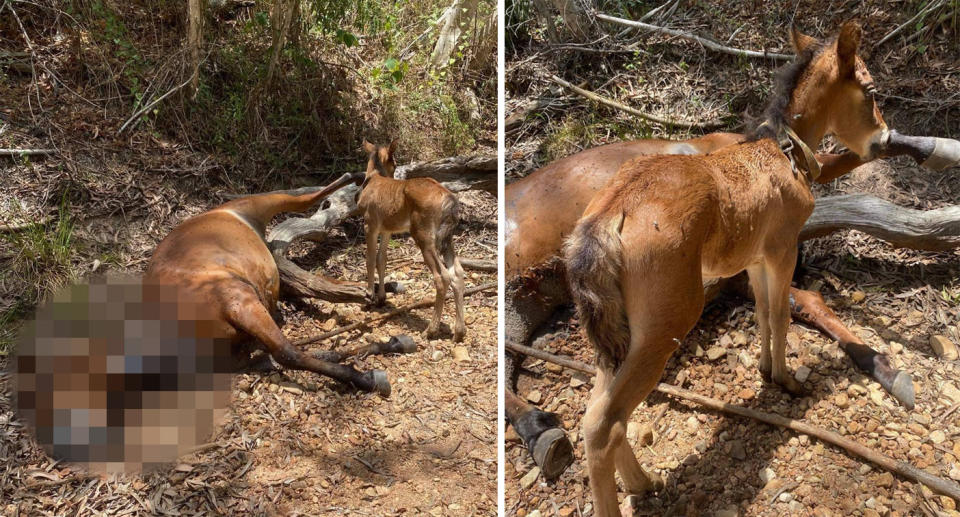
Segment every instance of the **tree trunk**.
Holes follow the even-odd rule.
[[[446,66],[450,57],[456,48],[457,43],[463,31],[461,26],[474,16],[478,0],[454,0],[441,19],[441,29],[431,59],[431,65],[438,68]]]
[[[188,54],[190,58],[191,74],[191,80],[188,93],[191,99],[196,97],[199,85],[199,70],[203,40],[202,33],[203,33],[205,0],[188,0],[188,21],[187,40]]]
[[[456,192],[467,190],[483,190],[497,196],[497,155],[468,155],[445,158],[429,162],[420,162],[397,167],[394,177],[400,179],[406,179],[422,177],[431,177],[439,181],[450,190]]]
[[[299,0],[276,0],[271,10],[271,18],[270,20],[272,32],[271,57],[268,66],[266,81],[268,85],[274,80],[281,53],[283,48],[286,43],[288,36],[296,16],[299,5]]]

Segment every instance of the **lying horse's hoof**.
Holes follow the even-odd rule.
[[[375,391],[385,398],[389,397],[391,393],[391,386],[387,378],[386,371],[374,369],[367,373],[372,378],[373,391]]]
[[[386,282],[384,286],[387,293],[402,294],[406,291],[404,284],[394,281]]]
[[[915,407],[915,396],[914,387],[911,375],[904,371],[899,371],[896,376],[892,384],[887,390],[910,411]]]
[[[392,336],[387,343],[383,345],[383,353],[390,353],[407,354],[416,352],[418,350],[418,346],[411,336],[406,335]]]
[[[544,431],[535,439],[531,453],[535,462],[540,468],[545,479],[550,480],[559,477],[574,460],[573,447],[566,434],[562,429],[554,427]]]

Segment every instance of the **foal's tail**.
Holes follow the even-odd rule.
[[[458,200],[454,194],[448,192],[444,195],[441,207],[441,211],[440,220],[436,235],[436,247],[441,257],[455,256],[455,251],[453,247],[453,234],[459,222],[459,209],[460,205]]]
[[[623,264],[620,232],[624,218],[622,212],[611,217],[602,212],[598,212],[580,221],[568,239],[564,248],[564,256],[571,293],[577,307],[581,325],[585,328],[588,337],[597,350],[601,364],[616,369],[626,357],[630,341],[630,334],[624,306],[620,283],[620,276]]]

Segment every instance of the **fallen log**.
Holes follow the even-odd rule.
[[[842,229],[852,229],[860,231],[885,241],[896,247],[933,251],[942,251],[954,249],[960,246],[960,206],[951,206],[925,211],[903,208],[884,200],[864,194],[850,194],[817,199],[814,211],[804,225],[800,235],[801,240],[824,236]]]
[[[454,192],[459,192],[467,190],[483,190],[497,196],[497,156],[493,154],[476,155],[456,156],[428,162],[419,162],[397,167],[394,176],[398,179],[407,179],[423,177],[432,177]]]
[[[892,472],[924,485],[936,492],[957,499],[960,495],[960,485],[929,473],[903,461],[899,461],[831,431],[826,430],[801,421],[724,402],[708,397],[665,383],[659,383],[654,390],[674,397],[690,401],[714,410],[746,417],[766,423],[790,429],[811,436],[838,447]],[[507,340],[505,347],[513,351],[591,375],[597,373],[594,366],[566,357],[560,356],[522,345]]]

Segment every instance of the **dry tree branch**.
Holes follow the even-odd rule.
[[[558,84],[586,98],[625,112],[629,113],[646,120],[671,127],[679,127],[690,128],[694,127],[704,129],[714,129],[726,126],[722,121],[711,121],[703,122],[675,121],[642,112],[636,109],[580,88],[556,76],[551,76],[551,79]]]
[[[597,19],[639,29],[668,35],[696,42],[711,50],[732,55],[754,58],[767,58],[788,61],[794,57],[791,55],[762,51],[746,50],[727,46],[691,33],[648,24],[641,22],[620,18],[597,12],[593,14]]]
[[[766,423],[790,429],[816,438],[847,451],[881,467],[924,485],[939,493],[956,499],[960,498],[960,487],[955,483],[933,475],[914,466],[907,462],[899,461],[831,431],[814,426],[798,420],[759,411],[707,397],[666,383],[659,383],[654,390],[668,395],[690,401],[714,410],[746,417]],[[571,369],[593,375],[597,372],[594,366],[566,357],[560,356],[515,343],[508,340],[504,346],[515,352],[556,364]]]
[[[20,156],[43,155],[49,155],[58,153],[56,149],[0,149],[0,156]]]

